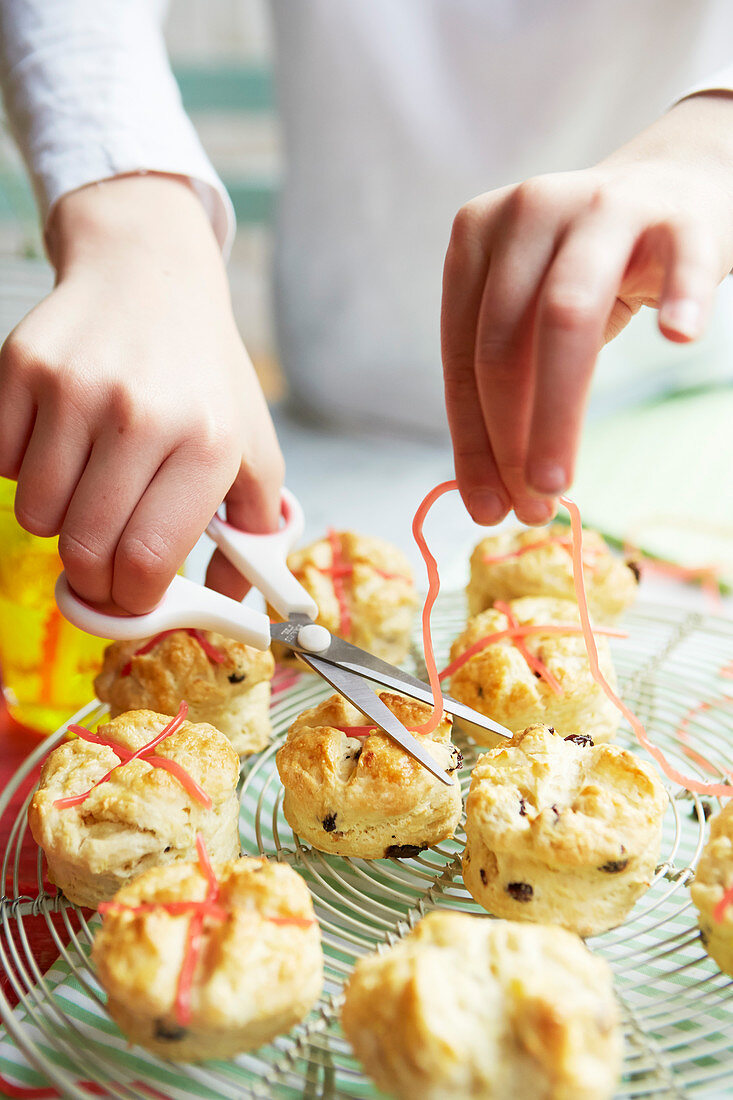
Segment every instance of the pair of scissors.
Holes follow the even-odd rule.
[[[264,651],[275,640],[288,648],[437,778],[450,786],[453,781],[367,684],[369,680],[431,705],[435,704],[429,685],[337,636],[315,622],[319,612],[316,603],[287,567],[287,554],[302,534],[305,520],[298,500],[286,489],[282,489],[281,526],[273,534],[259,535],[237,530],[217,514],[207,527],[207,533],[229,560],[285,619],[272,624],[266,614],[177,575],[158,605],[148,614],[126,617],[104,614],[84,602],[73,592],[63,571],[58,579],[55,592],[58,608],[69,622],[92,635],[120,641],[139,640],[177,627],[212,630]],[[513,735],[507,728],[446,695],[443,709],[464,721],[508,738]]]

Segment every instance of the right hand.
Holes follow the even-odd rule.
[[[631,141],[593,168],[543,176],[483,194],[465,205],[456,218],[445,262],[442,322],[442,345],[448,415],[454,447],[456,474],[465,505],[477,524],[497,524],[512,507],[521,523],[544,524],[553,517],[557,497],[571,486],[590,382],[600,348],[619,333],[642,305],[657,308],[660,331],[671,341],[686,342],[700,337],[713,304],[716,287],[733,268],[733,94],[711,93],[683,100]]]
[[[10,334],[0,354],[0,475],[17,480],[15,515],[26,531],[45,537],[59,534],[59,552],[71,585],[84,601],[118,612],[143,614],[155,606],[223,499],[231,523],[260,534],[276,529],[284,466],[266,403],[234,322],[223,262],[203,207],[186,182],[173,177],[150,175],[119,178],[65,195],[54,210],[48,231],[49,251],[58,275],[56,287]],[[216,556],[208,582],[238,599],[247,585]]]

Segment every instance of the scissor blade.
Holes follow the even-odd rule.
[[[433,695],[429,685],[408,673],[334,635],[328,648],[318,653],[318,658],[392,689],[433,706]],[[447,712],[467,723],[509,739],[514,735],[506,727],[447,695],[443,695],[444,707]],[[273,623],[270,628],[273,639],[282,642],[302,656],[307,655],[297,643],[298,626],[291,623]]]
[[[359,666],[348,661],[339,661],[340,666],[387,687],[405,694],[433,706],[434,700],[432,691],[428,685],[406,673],[395,669],[390,673],[382,672],[370,672],[368,668]],[[443,698],[444,710],[453,716],[473,725],[493,732],[510,740],[513,735],[508,728],[444,693]]]
[[[311,654],[299,650],[299,657],[321,676],[368,718],[374,722],[409,754],[441,781],[447,785],[453,785],[453,781],[424,749],[417,739],[410,733],[360,676]]]

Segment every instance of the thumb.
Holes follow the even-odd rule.
[[[272,436],[273,445],[268,463],[259,469],[243,461],[236,477],[225,498],[226,520],[238,529],[260,534],[270,533],[277,529],[280,517],[281,493],[284,477],[284,462],[273,431]],[[205,583],[209,587],[239,601],[246,595],[251,585],[217,548],[208,566]]]

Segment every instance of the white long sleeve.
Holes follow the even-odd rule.
[[[688,88],[684,92],[680,99],[687,98],[692,95],[708,92],[729,92],[733,93],[733,64],[729,64]]]
[[[165,5],[157,0],[0,0],[0,79],[10,123],[29,169],[44,223],[55,202],[65,194],[87,184],[123,174],[144,171],[163,172],[189,177],[205,207],[220,245],[227,251],[234,231],[234,217],[231,203],[182,106],[179,91],[169,66],[161,28]]]

